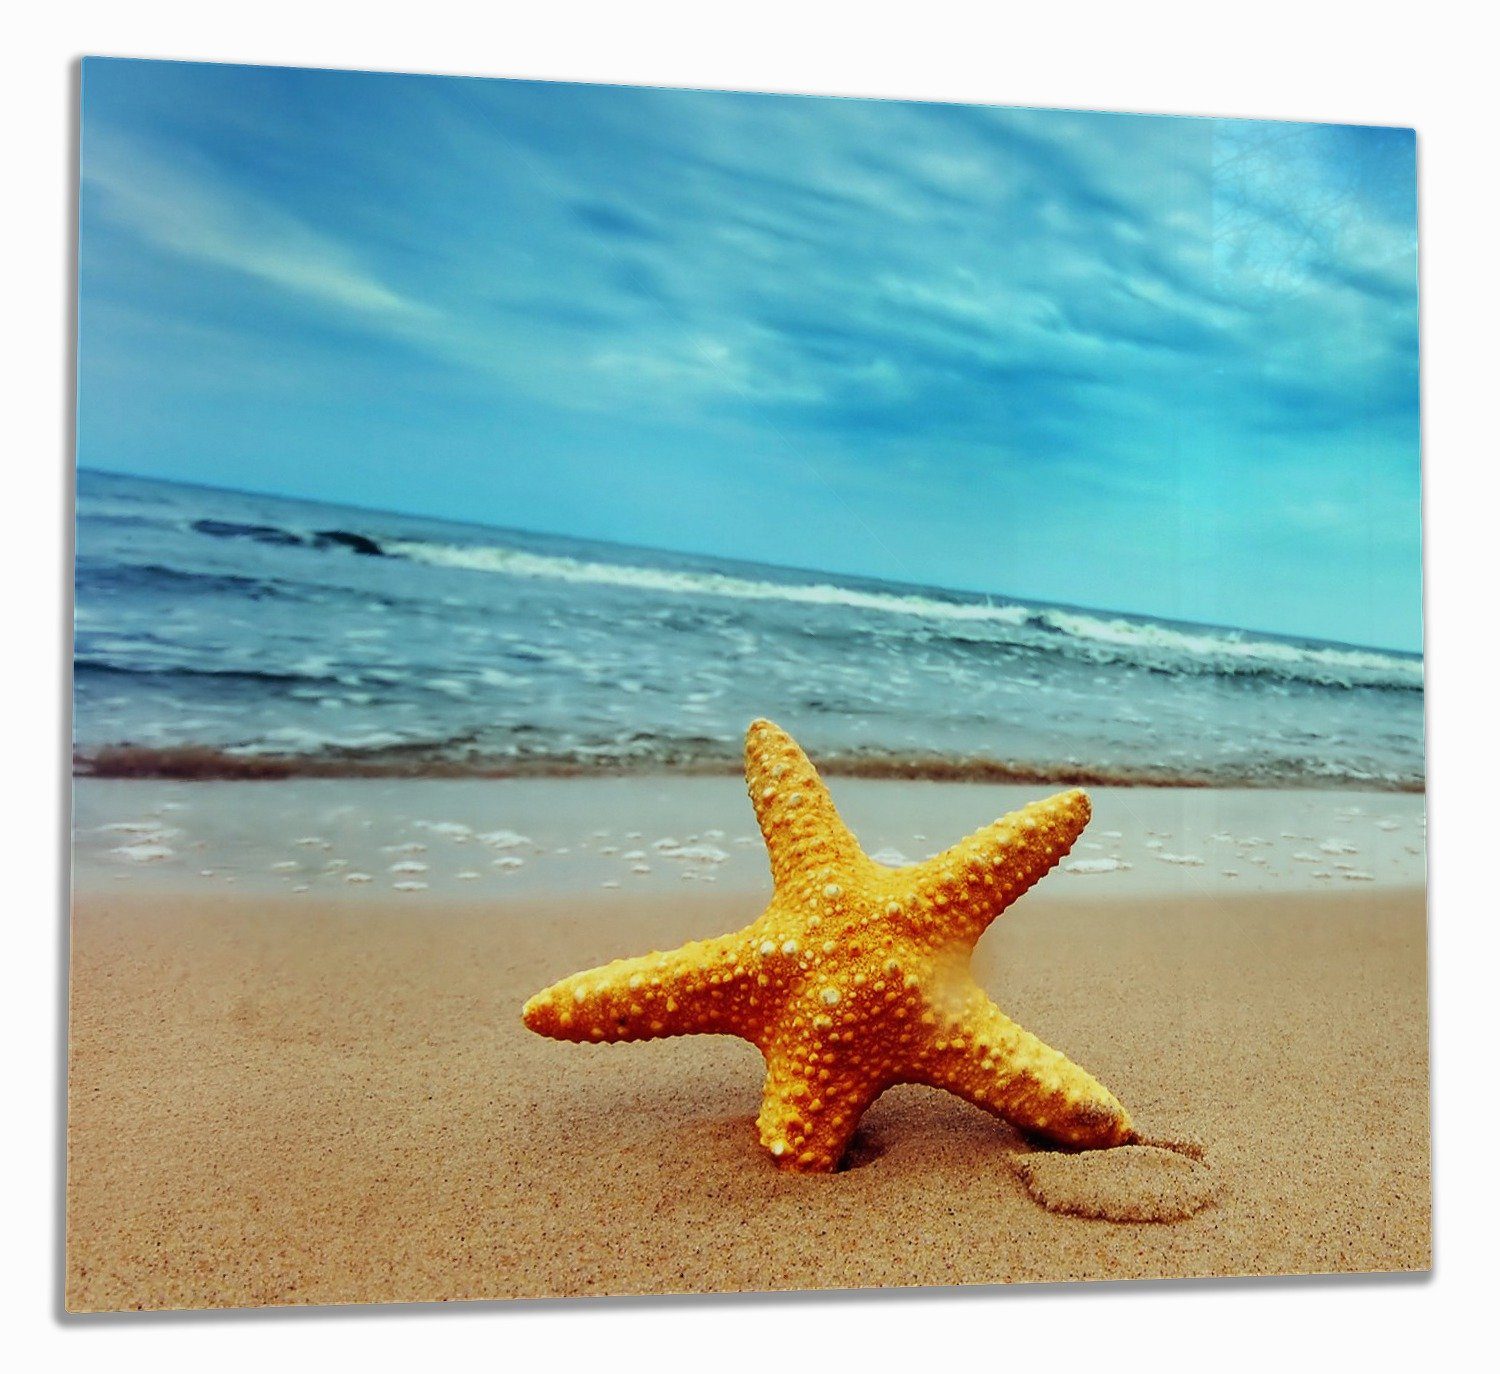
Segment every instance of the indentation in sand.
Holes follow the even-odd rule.
[[[1190,1138],[1143,1140],[1135,1144],[1109,1149],[1074,1152],[1038,1151],[1013,1157],[1012,1167],[1032,1198],[1047,1210],[1085,1218],[1124,1222],[1171,1222],[1185,1220],[1215,1200],[1217,1188],[1201,1142]]]

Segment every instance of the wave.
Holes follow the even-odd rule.
[[[1418,655],[1150,619],[920,589],[851,586],[829,580],[784,580],[702,568],[671,567],[540,552],[511,544],[444,543],[343,528],[302,528],[243,520],[195,519],[185,527],[211,537],[405,560],[435,567],[578,585],[605,586],[669,595],[827,607],[919,622],[959,642],[1006,645],[1098,663],[1196,675],[1260,676],[1322,687],[1369,687],[1421,692],[1425,669]]]
[[[507,576],[685,595],[817,605],[919,619],[938,626],[958,625],[990,628],[989,641],[1036,649],[1067,652],[1098,662],[1132,662],[1144,667],[1203,674],[1271,676],[1323,686],[1422,690],[1423,670],[1421,659],[1369,649],[1295,642],[1233,631],[1179,628],[1164,623],[1016,603],[946,599],[926,594],[868,590],[825,582],[803,583],[777,582],[703,570],[681,570],[592,561],[499,545],[475,546],[394,540],[383,547],[386,553],[431,565]]]
[[[77,585],[88,592],[109,591],[137,591],[200,596],[220,593],[255,600],[272,597],[306,600],[306,591],[276,580],[243,574],[186,570],[155,562],[134,563],[79,557],[76,566]]]
[[[709,742],[657,741],[654,748],[633,752],[595,750],[501,754],[453,752],[442,744],[413,742],[364,748],[332,745],[303,752],[275,752],[196,745],[158,747],[114,745],[74,752],[75,775],[101,778],[193,780],[271,780],[301,778],[567,778],[641,775],[738,776],[743,764],[738,751]],[[818,753],[818,768],[824,775],[871,779],[1061,786],[1288,789],[1338,787],[1390,792],[1423,792],[1426,784],[1420,775],[1372,774],[1325,763],[1285,760],[1197,769],[1122,765],[1090,766],[1040,761],[1006,761],[984,756],[869,750]]]
[[[74,659],[75,676],[99,675],[174,680],[201,680],[225,684],[247,684],[255,687],[336,683],[343,681],[335,673],[307,670],[292,666],[281,669],[257,669],[233,667],[217,667],[176,663],[129,662],[84,655]]]
[[[614,588],[665,595],[801,605],[867,613],[921,623],[957,641],[997,644],[1105,664],[1125,664],[1150,670],[1199,675],[1266,677],[1324,687],[1422,691],[1423,665],[1421,656],[1117,615],[923,590],[852,586],[830,581],[777,580],[703,568],[675,568],[544,553],[508,544],[462,544],[398,538],[342,528],[298,529],[280,525],[203,518],[191,521],[189,529],[216,538],[408,560],[430,566],[524,579]]]

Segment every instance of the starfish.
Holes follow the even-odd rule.
[[[605,965],[567,978],[533,997],[523,1009],[524,1024],[540,1034],[577,1042],[625,1041],[698,1033],[732,1034],[754,1043],[766,1059],[767,1073],[758,1125],[760,1141],[782,1167],[807,1172],[836,1169],[863,1113],[889,1085],[915,1083],[946,1089],[1034,1135],[1074,1148],[1105,1148],[1137,1139],[1130,1117],[1111,1093],[1085,1071],[1006,1017],[976,983],[969,968],[972,949],[991,921],[1052,868],[1069,849],[1091,817],[1087,794],[1075,788],[1011,813],[924,863],[892,869],[869,858],[844,824],[814,767],[791,737],[769,721],[756,720],[747,731],[746,780],[770,859],[775,894],[761,916],[739,932]]]

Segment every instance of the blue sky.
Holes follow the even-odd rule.
[[[86,466],[931,584],[1410,649],[1421,639],[1415,143],[1403,130],[89,59],[83,75],[79,460]]]

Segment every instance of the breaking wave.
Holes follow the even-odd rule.
[[[1420,656],[1208,627],[939,591],[764,578],[698,568],[664,567],[545,553],[505,544],[462,544],[403,539],[344,529],[294,529],[273,525],[200,518],[190,525],[195,532],[218,538],[408,560],[430,566],[524,579],[633,590],[652,594],[779,603],[859,611],[923,622],[936,629],[962,632],[960,637],[1073,656],[1096,662],[1126,662],[1161,671],[1233,676],[1269,676],[1321,686],[1422,690],[1423,666]]]
[[[1269,675],[1325,686],[1360,686],[1413,691],[1423,687],[1421,658],[1368,649],[1294,641],[1201,627],[1179,627],[1155,622],[1005,601],[959,599],[914,592],[874,590],[825,582],[781,582],[702,570],[686,570],[604,562],[534,552],[502,545],[475,546],[411,541],[384,544],[383,552],[430,565],[514,577],[633,589],[657,593],[817,605],[919,619],[939,626],[958,625],[989,629],[989,640],[1070,653],[1100,661],[1127,661],[1170,671],[1230,675]]]

